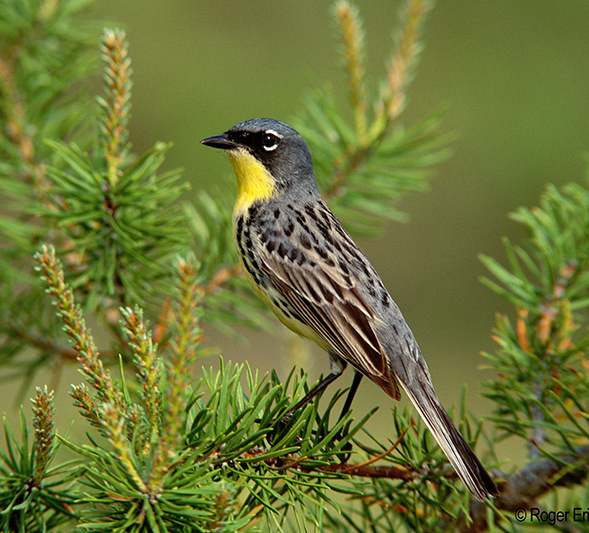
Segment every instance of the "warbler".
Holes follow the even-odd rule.
[[[201,144],[225,150],[237,177],[237,197],[233,213],[234,238],[239,258],[246,277],[259,297],[289,329],[314,341],[329,354],[330,373],[299,402],[292,411],[301,407],[340,375],[349,363],[356,371],[352,388],[355,393],[362,375],[367,376],[395,400],[400,400],[400,384],[469,491],[481,501],[498,493],[492,479],[454,424],[436,396],[426,362],[410,328],[375,270],[322,198],[315,181],[311,154],[306,142],[296,130],[279,120],[256,118],[235,125],[224,133],[204,139]]]

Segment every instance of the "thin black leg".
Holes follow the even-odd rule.
[[[343,407],[340,415],[338,419],[338,424],[344,416],[350,409],[351,405],[356,393],[363,376],[360,372],[356,371],[354,375],[353,381],[347,396]],[[340,458],[341,464],[346,463],[350,456],[350,453],[346,453],[345,455],[340,455],[339,460]],[[351,442],[347,442],[341,450],[344,451],[351,452],[352,446]],[[341,429],[335,437],[336,440],[341,440],[342,436]]]
[[[350,410],[351,405],[363,376],[360,372],[356,371],[354,375],[353,381],[347,396],[343,407],[340,415],[338,419],[338,423],[342,419],[345,414]]]
[[[321,392],[330,384],[342,374],[341,370],[338,372],[332,372],[326,376],[323,380],[312,389],[292,408],[281,418],[279,424],[282,425],[286,425],[297,411],[307,405],[315,396]]]

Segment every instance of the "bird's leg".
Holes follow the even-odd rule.
[[[345,368],[346,364],[337,358],[330,355],[331,368],[329,374],[300,400],[296,405],[280,418],[276,427],[278,428],[286,426],[297,411],[307,405],[317,395],[340,376]],[[338,423],[349,410],[363,376],[361,373],[356,371],[349,391],[338,419]],[[340,462],[345,463],[348,459],[351,453],[347,453],[340,457]],[[348,452],[351,450],[351,444],[347,443],[343,449]],[[336,440],[342,439],[341,430],[335,437]]]
[[[302,408],[314,398],[317,394],[323,390],[343,372],[343,368],[338,365],[334,368],[332,364],[332,372],[316,386],[300,401],[281,418],[279,422],[280,427],[286,425],[297,411]],[[363,376],[360,372],[356,371],[351,386],[336,424],[339,423],[344,416],[349,410]],[[339,458],[343,464],[348,460],[350,454],[347,453]],[[352,447],[351,443],[347,443],[342,450],[350,452]],[[342,434],[340,430],[334,438],[334,440],[341,440]]]
[[[325,389],[330,384],[341,375],[341,371],[335,374],[332,370],[325,378],[312,389],[292,408],[280,418],[279,425],[285,426],[296,412],[304,407],[317,395]]]
[[[336,356],[329,354],[330,358],[330,373],[319,383],[312,389],[292,408],[284,415],[280,418],[278,426],[282,426],[286,425],[297,411],[307,405],[315,396],[321,392],[330,384],[342,374],[347,364]]]
[[[354,375],[353,381],[347,396],[343,407],[340,415],[338,419],[338,423],[349,410],[363,376],[360,372],[356,371]]]
[[[341,420],[350,409],[351,405],[356,393],[363,376],[364,375],[357,371],[354,374],[353,380],[337,423],[339,423]],[[349,459],[352,447],[351,442],[347,442],[343,447],[342,450],[348,452],[344,455],[340,456],[341,463],[346,463]],[[341,429],[335,437],[335,440],[341,440],[342,436]]]

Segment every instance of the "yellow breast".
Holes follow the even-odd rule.
[[[227,152],[228,157],[234,169],[237,179],[237,197],[234,209],[234,215],[247,209],[253,202],[268,199],[274,195],[275,189],[275,181],[264,165],[244,149],[235,149]]]

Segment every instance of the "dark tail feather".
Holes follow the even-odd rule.
[[[488,499],[499,493],[493,481],[483,465],[467,443],[438,400],[432,387],[428,384],[418,390],[410,390],[405,384],[401,383],[405,391],[418,411],[437,442],[444,452],[460,478],[472,494],[481,501]]]

